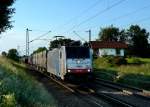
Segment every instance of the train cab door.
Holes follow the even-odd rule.
[[[59,56],[60,62],[59,60],[60,64],[60,75],[61,79],[64,79],[65,71],[64,56],[64,54],[62,49],[60,49]]]

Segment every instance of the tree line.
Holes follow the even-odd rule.
[[[148,42],[149,36],[149,32],[144,28],[142,28],[138,25],[132,25],[127,29],[121,29],[112,25],[108,27],[101,28],[98,35],[97,41],[110,41],[123,42],[127,44],[128,44],[128,48],[126,51],[126,55],[130,56],[145,57],[150,57],[150,43]],[[15,11],[15,9],[11,7],[16,0],[0,0],[0,34],[8,29],[12,28],[13,27],[11,19],[12,15]],[[49,49],[52,50],[52,49],[61,46],[59,45],[74,46],[81,46],[81,45],[85,46],[89,46],[89,44],[90,43],[86,42],[83,44],[82,45],[81,41],[77,41],[70,39],[59,39],[57,40],[51,41],[50,44]],[[2,52],[2,55],[10,57],[14,56],[14,58],[18,58],[19,56],[18,51],[15,49],[11,49],[8,51],[8,55],[6,52]],[[33,54],[42,51],[47,49],[44,47],[40,47],[40,48],[34,51]]]
[[[2,53],[1,53],[3,57],[6,57],[13,60],[18,61],[19,61],[20,57],[18,52],[17,49],[10,49],[7,54],[4,50]]]
[[[127,29],[120,30],[118,27],[114,27],[112,24],[111,26],[103,28],[101,28],[99,32],[98,37],[96,40],[97,41],[108,41],[123,42],[127,44],[128,46],[128,48],[126,50],[126,55],[128,56],[145,57],[150,57],[150,43],[148,41],[149,37],[149,33],[146,29],[142,28],[138,25],[132,25]],[[77,41],[70,39],[65,39],[59,38],[61,39],[51,41],[49,46],[49,50],[51,50],[54,48],[56,48],[62,45],[69,46],[89,46],[89,44],[88,42],[82,43],[81,41]],[[9,53],[3,52],[2,51],[2,55],[14,60],[18,61],[19,59],[19,55],[17,49],[11,49],[7,52]],[[46,50],[48,50],[46,47],[40,47],[31,54],[33,54]]]
[[[110,41],[123,42],[127,44],[128,44],[128,49],[126,51],[126,55],[132,56],[143,57],[150,57],[150,45],[148,41],[149,37],[149,32],[146,31],[146,29],[142,28],[138,25],[132,25],[127,29],[120,30],[118,27],[114,27],[112,24],[111,26],[103,28],[102,27],[99,33],[98,38],[97,40],[100,41]]]
[[[149,32],[144,28],[142,28],[138,25],[132,25],[127,29],[121,29],[112,25],[108,27],[101,28],[98,35],[97,41],[109,41],[122,42],[127,44],[128,46],[128,48],[126,50],[126,54],[127,56],[144,57],[150,57],[150,44],[148,40],[149,38]],[[83,45],[81,41],[76,41],[69,39],[60,39],[52,41],[51,40],[49,48],[50,50],[54,48],[59,47],[59,45],[74,46],[89,46],[89,43],[87,42],[83,43]]]

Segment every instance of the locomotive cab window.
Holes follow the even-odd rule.
[[[90,51],[88,47],[66,47],[66,57],[69,58],[89,58],[90,56]]]

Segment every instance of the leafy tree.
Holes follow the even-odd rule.
[[[102,28],[101,27],[101,31],[99,33],[99,40],[104,41],[120,41],[124,42],[126,39],[127,38],[125,34],[125,31],[123,30],[120,31],[119,28],[115,27],[111,25],[110,27]]]
[[[149,34],[146,30],[147,29],[141,28],[139,27],[141,26],[135,25],[131,25],[129,29],[125,30],[119,30],[119,28],[111,26],[110,27],[102,28],[100,32],[99,33],[99,39],[97,40],[108,41],[119,41],[127,43],[129,47],[127,51],[127,54],[130,55],[138,56],[143,57],[150,57],[150,46],[148,42],[148,38]]]
[[[149,47],[148,38],[149,34],[146,30],[146,29],[141,28],[137,25],[131,25],[129,29],[128,28],[127,33],[130,38],[130,43],[129,41],[130,45],[129,43],[130,47],[130,54],[132,54],[138,56],[144,57],[148,56],[149,52]]]
[[[17,50],[15,49],[10,49],[8,52],[8,53],[7,57],[13,60],[18,61],[19,61],[19,54]]]
[[[0,54],[2,54],[2,56],[6,57],[7,55],[8,54],[4,51]]]
[[[85,42],[84,41],[83,46],[88,47],[91,45],[87,42]]]
[[[0,33],[3,32],[9,28],[12,28],[11,22],[13,21],[10,21],[10,17],[11,19],[13,12],[14,14],[14,8],[11,8],[11,7],[15,0],[0,0]]]
[[[33,52],[33,54],[41,52],[47,50],[47,48],[45,47],[39,47],[38,49]]]
[[[69,39],[60,39],[52,41],[51,40],[50,45],[49,50],[50,48],[50,50],[54,48],[56,48],[63,45],[64,46],[80,46],[81,44],[81,42],[80,41],[76,41]]]

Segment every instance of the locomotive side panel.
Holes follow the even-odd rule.
[[[42,66],[45,68],[47,68],[47,51],[44,51],[43,53],[43,57]]]
[[[33,65],[36,65],[36,54],[34,54],[33,57],[33,63],[32,61]]]
[[[87,78],[91,78],[92,74],[92,53],[90,49],[91,48],[85,47],[69,47],[61,46],[60,48],[56,48],[51,51],[45,51],[38,53],[34,54],[32,57],[32,62],[36,69],[41,71],[45,70],[49,73],[54,75],[55,76],[59,77],[63,80],[75,80]]]
[[[48,72],[58,77],[62,76],[60,75],[61,73],[59,61],[59,50],[57,49],[55,49],[51,51],[48,51],[47,58],[47,72]]]
[[[63,79],[64,81],[65,77],[66,73],[67,75],[67,71],[66,68],[67,70],[66,65],[66,55],[65,46],[62,46],[59,51],[59,57],[60,61],[59,59],[60,69],[60,73],[61,71],[60,75],[61,79]]]
[[[46,69],[47,55],[46,56],[47,52],[46,51],[42,51],[44,52],[37,53],[33,55],[33,64],[39,67],[44,68]]]
[[[46,55],[46,51],[42,51],[44,52],[40,52],[38,55],[37,62],[38,62],[38,66],[42,68],[45,68],[46,70],[46,60],[47,56]]]

